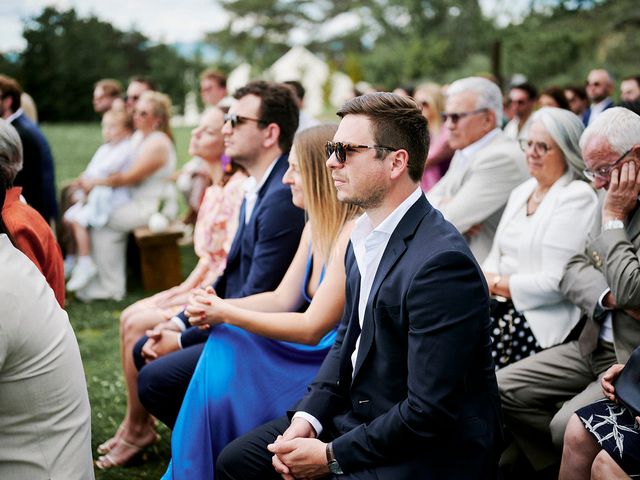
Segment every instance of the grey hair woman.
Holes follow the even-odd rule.
[[[580,315],[578,308],[565,299],[558,288],[564,267],[571,256],[583,247],[597,209],[597,199],[594,191],[583,176],[584,164],[580,154],[579,141],[584,127],[576,115],[560,108],[548,107],[540,110],[534,114],[527,138],[521,139],[520,144],[526,155],[527,165],[531,178],[513,190],[498,227],[490,254],[482,265],[492,295],[497,299],[492,302],[491,315],[494,323],[492,352],[498,369],[522,358],[563,342],[578,322]]]

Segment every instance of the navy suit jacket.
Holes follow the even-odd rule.
[[[589,121],[591,114],[591,107],[590,107],[583,113],[582,118],[582,120],[585,127],[589,125]],[[605,110],[614,106],[615,106],[613,100],[609,99],[609,100],[605,105]]]
[[[490,351],[488,291],[481,271],[462,236],[422,195],[405,215],[391,236],[377,271],[366,307],[361,339],[353,377],[351,358],[360,330],[358,319],[360,276],[352,248],[348,249],[345,260],[347,276],[345,308],[337,338],[307,394],[294,410],[308,412],[319,420],[327,432],[325,439],[332,439],[337,460],[345,473],[374,468],[379,479],[425,478],[489,478],[495,475],[501,435],[500,406],[494,367]]]
[[[23,187],[22,193],[28,203],[42,215],[47,222],[58,217],[57,197],[55,191],[55,182],[54,163],[48,142],[38,127],[24,113],[11,121],[12,125],[17,131],[23,144],[23,167],[14,181],[14,185]]]
[[[244,203],[242,204],[238,228],[228,254],[225,271],[213,286],[221,298],[238,298],[275,289],[279,284],[287,270],[295,254],[305,222],[304,211],[293,205],[290,187],[282,183],[282,178],[288,167],[288,155],[284,154],[278,158],[277,162],[260,190],[250,219],[245,226]],[[209,331],[190,328],[182,334],[181,340],[183,347],[206,340]],[[186,326],[191,327],[183,313],[179,314]]]

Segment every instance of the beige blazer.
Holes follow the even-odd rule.
[[[78,345],[65,311],[61,309],[44,277],[22,252],[12,246],[6,235],[2,234],[0,240],[0,480],[88,480],[94,479],[91,450],[91,432],[89,399]]]
[[[509,286],[515,308],[525,316],[539,344],[545,349],[562,342],[578,322],[580,317],[579,309],[562,295],[559,285],[566,263],[578,251],[583,249],[598,207],[597,197],[593,189],[585,182],[572,179],[570,174],[566,174],[554,183],[528,224],[518,251],[518,271],[510,276]],[[531,178],[515,189],[510,197],[497,230],[491,251],[483,265],[484,272],[503,273],[499,271],[500,255],[499,241],[507,226],[526,203],[537,185],[537,180]]]
[[[462,160],[456,152],[447,173],[426,195],[429,200],[463,235],[474,225],[481,224],[481,231],[470,237],[466,237],[473,254],[479,263],[483,262],[490,250],[498,223],[510,193],[518,185],[528,178],[523,153],[515,141],[508,139],[501,130],[486,146],[477,152],[475,156],[466,165],[462,166]]]
[[[598,305],[599,297],[609,287],[620,308],[613,311],[612,322],[615,352],[619,363],[625,363],[635,347],[640,346],[640,322],[635,320],[624,312],[624,308],[640,308],[640,210],[636,208],[625,229],[611,230],[594,235],[583,251],[572,257],[567,266],[560,285],[564,294],[581,309],[582,313],[593,319],[599,310]]]

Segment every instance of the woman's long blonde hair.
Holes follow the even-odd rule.
[[[146,91],[141,94],[139,101],[143,100],[152,103],[153,115],[158,122],[156,130],[161,131],[167,135],[173,142],[174,138],[170,126],[170,122],[172,106],[170,97],[166,94],[154,91]]]
[[[322,255],[325,264],[328,262],[340,231],[346,222],[356,216],[360,211],[359,207],[338,201],[337,194],[330,171],[326,164],[326,142],[332,139],[338,127],[333,124],[325,124],[306,129],[296,134],[293,144],[297,154],[303,187],[303,196],[306,210],[311,226],[312,241],[316,251]]]
[[[419,92],[424,97],[430,108],[431,118],[428,119],[430,132],[433,134],[440,131],[442,124],[440,115],[444,108],[444,97],[441,86],[433,82],[427,82],[416,87],[415,92],[416,96]]]

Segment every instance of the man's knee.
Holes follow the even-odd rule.
[[[502,405],[505,412],[509,411],[511,407],[516,407],[525,403],[530,396],[528,392],[528,383],[520,381],[519,364],[513,364],[498,371],[496,375],[497,377],[499,393],[501,398]]]
[[[566,404],[555,414],[550,423],[549,427],[550,429],[552,442],[555,448],[562,450],[565,432],[571,418],[574,413],[572,408]]]
[[[241,478],[241,472],[238,467],[244,464],[243,463],[242,452],[238,449],[233,447],[233,442],[224,448],[217,458],[215,466],[215,479],[232,479]]]

